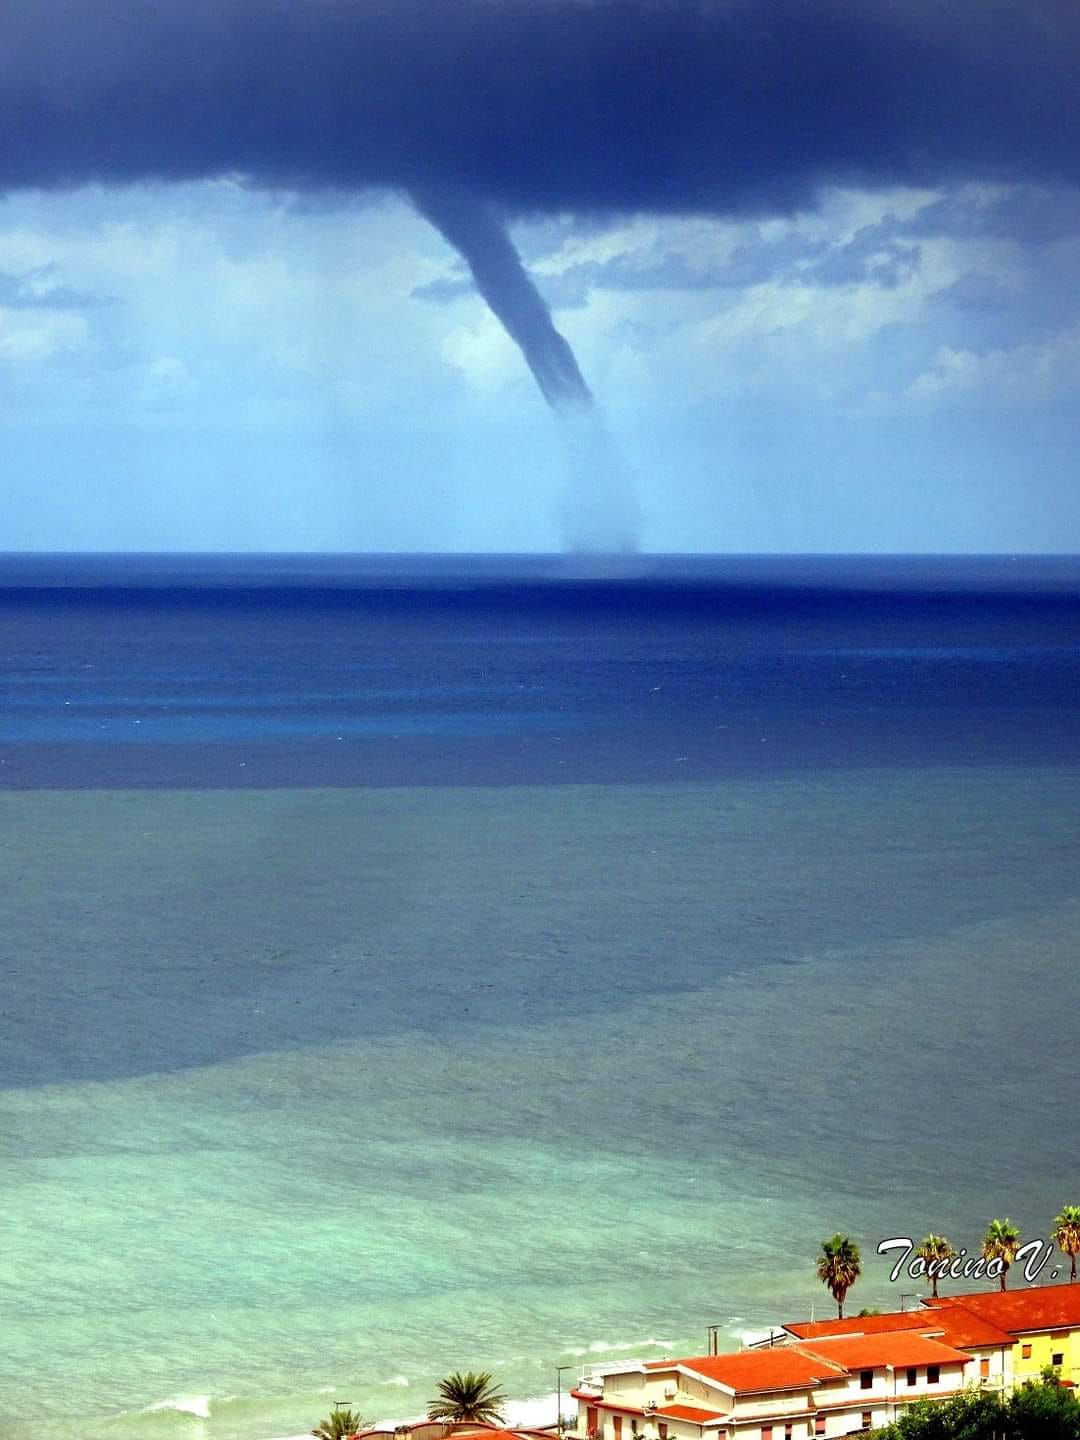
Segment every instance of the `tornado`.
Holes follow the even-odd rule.
[[[466,262],[480,294],[521,351],[547,403],[555,410],[591,409],[594,401],[570,346],[554,324],[547,306],[524,268],[506,228],[492,204],[451,187],[427,186],[410,191],[415,209],[436,228]]]
[[[520,349],[544,397],[557,416],[564,475],[557,519],[564,551],[574,554],[633,554],[638,550],[641,519],[634,477],[609,433],[568,342],[555,327],[545,302],[525,270],[504,223],[492,204],[455,188],[427,187],[410,191],[414,206],[465,259],[481,296]]]

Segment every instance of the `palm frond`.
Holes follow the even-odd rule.
[[[1075,1281],[1077,1273],[1077,1256],[1080,1251],[1080,1206],[1065,1205],[1053,1221],[1052,1239],[1060,1250],[1070,1258],[1070,1281]]]
[[[350,1408],[342,1409],[336,1407],[325,1420],[309,1433],[317,1440],[344,1440],[364,1429],[367,1423],[361,1415]]]
[[[501,1420],[506,1397],[496,1386],[491,1372],[451,1372],[438,1385],[439,1397],[428,1403],[428,1419],[437,1420],[491,1423]]]
[[[818,1259],[817,1272],[818,1276],[831,1292],[838,1305],[838,1311],[842,1315],[843,1302],[847,1292],[861,1273],[861,1259],[858,1247],[850,1237],[838,1233],[821,1243],[821,1254]]]

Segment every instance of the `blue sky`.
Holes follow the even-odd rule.
[[[867,166],[864,142],[839,166],[832,132],[817,146],[830,160],[765,199],[737,188],[668,193],[663,164],[634,169],[629,151],[610,160],[634,177],[621,203],[588,206],[587,167],[571,165],[564,205],[545,164],[531,203],[529,160],[475,179],[479,196],[505,207],[512,237],[595,395],[603,421],[603,458],[568,441],[565,420],[545,405],[520,353],[479,295],[461,258],[384,178],[264,173],[272,138],[247,170],[174,177],[159,144],[141,174],[79,152],[60,175],[53,149],[0,196],[0,410],[5,452],[0,549],[553,550],[567,542],[567,489],[579,500],[600,467],[636,491],[639,543],[648,550],[1066,551],[1080,549],[1080,191],[1065,159],[1032,175],[1024,147],[976,124],[949,164]],[[107,113],[71,53],[62,108],[73,131]],[[693,174],[711,175],[709,147],[685,115],[671,135],[693,131]],[[1026,124],[1023,106],[997,95],[1002,127]],[[604,75],[584,82],[581,94],[604,110]],[[196,133],[183,154],[198,157],[206,138]]]

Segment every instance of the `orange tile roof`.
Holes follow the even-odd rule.
[[[1036,1287],[1013,1291],[991,1291],[943,1297],[925,1302],[934,1309],[945,1309],[959,1305],[990,1323],[1014,1334],[1057,1329],[1080,1328],[1080,1286],[1066,1283],[1052,1286]]]
[[[919,1333],[902,1331],[870,1336],[839,1337],[808,1341],[799,1346],[808,1354],[820,1356],[852,1371],[885,1367],[902,1368],[932,1365],[964,1365],[972,1358],[962,1351]]]
[[[849,1320],[832,1319],[814,1322],[801,1322],[785,1325],[784,1329],[802,1342],[832,1336],[868,1335],[912,1331],[931,1336],[957,1348],[992,1347],[1011,1343],[1011,1336],[999,1327],[971,1311],[958,1305],[951,1307],[888,1313],[880,1315],[855,1317]]]
[[[770,1349],[646,1363],[646,1371],[671,1370],[680,1365],[737,1393],[776,1390],[814,1385],[823,1380],[842,1378],[843,1370],[840,1365],[811,1356],[792,1346],[780,1346]]]
[[[667,1417],[686,1420],[701,1424],[713,1419],[726,1418],[725,1412],[702,1408],[681,1404],[670,1404],[662,1407],[658,1407],[655,1413]]]
[[[925,1312],[907,1311],[868,1316],[858,1316],[846,1319],[833,1319],[786,1324],[783,1328],[799,1339],[807,1339],[831,1336],[860,1336],[900,1330],[923,1330],[934,1327],[934,1318]]]
[[[1009,1346],[1014,1338],[1005,1330],[963,1306],[957,1305],[933,1310],[929,1312],[935,1320],[940,1316],[940,1327],[935,1324],[933,1333],[940,1336],[944,1343],[964,1349]]]

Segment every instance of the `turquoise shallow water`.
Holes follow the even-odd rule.
[[[6,1089],[1,1093],[0,1436],[21,1440],[56,1425],[75,1440],[130,1436],[250,1440],[305,1432],[340,1396],[376,1419],[417,1414],[447,1368],[491,1367],[520,1398],[553,1391],[555,1367],[626,1346],[655,1354],[703,1345],[706,1324],[721,1323],[728,1337],[829,1303],[812,1276],[818,1239],[839,1226],[863,1243],[867,1274],[852,1295],[862,1304],[897,1303],[875,1240],[934,1227],[971,1246],[991,1215],[1007,1213],[1033,1236],[1077,1193],[1074,1151],[1078,772],[1049,766],[879,769],[684,784],[463,789],[0,793]]]

